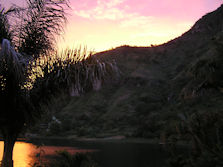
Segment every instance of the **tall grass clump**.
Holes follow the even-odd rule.
[[[64,52],[62,56],[59,56],[55,49],[56,38],[60,35],[66,22],[66,10],[69,6],[67,0],[26,0],[26,7],[13,6],[7,10],[0,6],[0,33],[1,37],[0,46],[0,101],[1,108],[0,117],[0,131],[3,137],[4,143],[4,150],[3,154],[2,167],[13,167],[12,155],[15,142],[19,134],[35,123],[41,116],[44,110],[44,106],[50,105],[50,100],[61,92],[66,92],[73,96],[78,95],[91,90],[100,88],[100,85],[104,83],[107,77],[115,73],[117,69],[114,63],[101,61],[96,56],[85,56],[81,58],[79,52],[71,50]]]

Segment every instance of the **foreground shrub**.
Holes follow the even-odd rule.
[[[175,149],[171,148],[172,157],[169,161],[170,167],[218,167],[223,166],[223,114],[219,112],[206,112],[204,113],[196,113],[190,116],[180,115],[182,120],[181,124],[179,128],[179,134],[178,138],[182,139],[186,139],[190,141],[189,145],[190,149],[189,154],[181,153],[182,154],[177,153]]]
[[[60,151],[56,153],[58,154],[54,157],[48,162],[45,161],[47,160],[43,160],[43,156],[41,156],[39,155],[43,153],[42,152],[38,153],[37,156],[38,159],[37,160],[33,165],[30,166],[35,167],[99,167],[95,161],[93,160],[89,154],[90,153],[81,153],[71,154],[68,152],[64,150],[65,151]]]
[[[58,152],[57,158],[51,162],[49,166],[52,167],[98,167],[98,166],[92,159],[88,153],[77,153],[73,155],[69,153],[66,151],[60,151],[62,152]]]

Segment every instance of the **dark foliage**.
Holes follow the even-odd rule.
[[[50,51],[54,50],[54,43],[55,45],[57,35],[60,35],[63,30],[64,23],[66,22],[65,11],[68,6],[68,1],[66,0],[54,1],[56,0],[27,0],[27,7],[23,8],[15,6],[10,10],[13,10],[15,15],[14,16],[16,19],[17,24],[15,26],[13,23],[11,28],[13,33],[13,42],[17,48],[18,52],[33,56],[36,58],[41,54],[45,54],[50,52]]]
[[[185,153],[183,154],[176,153],[174,148],[171,150],[172,154],[172,157],[169,162],[171,167],[176,167],[174,166],[181,167],[219,167],[223,165],[223,150],[222,152],[223,146],[223,117],[222,113],[218,112],[207,112],[203,113],[194,113],[191,117],[187,117],[183,115],[180,116],[182,121],[179,127],[180,132],[181,136],[177,139],[187,138],[187,140],[190,140],[191,145],[190,145],[190,150],[188,154]]]
[[[3,7],[2,9],[0,5],[0,43],[1,43],[3,39],[11,39],[11,34],[9,30],[9,24],[7,18],[7,13]]]
[[[82,55],[78,50],[65,52],[61,55],[54,51],[54,46],[56,37],[63,30],[63,26],[66,21],[65,12],[66,7],[68,7],[67,0],[62,0],[58,1],[52,0],[27,0],[27,8],[13,7],[6,11],[1,8],[0,17],[0,21],[2,38],[0,54],[0,103],[1,107],[0,118],[0,130],[3,136],[5,146],[3,158],[3,167],[12,167],[12,150],[19,133],[34,123],[42,114],[44,106],[50,103],[51,99],[60,92],[70,93],[72,95],[82,93],[93,89],[95,84],[101,84],[106,77],[114,72],[116,68],[112,63],[101,62],[95,57],[91,57],[85,58],[89,55]]]

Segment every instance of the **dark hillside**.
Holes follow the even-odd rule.
[[[178,115],[185,112],[189,114],[194,112],[215,111],[222,111],[223,88],[223,5],[216,10],[202,17],[190,30],[179,37],[163,45],[143,48],[124,46],[108,51],[103,52],[96,55],[103,59],[107,59],[111,61],[115,60],[121,72],[119,80],[113,81],[99,90],[92,92],[80,97],[72,97],[69,102],[62,107],[60,111],[51,113],[62,122],[61,132],[65,130],[68,135],[87,136],[101,137],[115,135],[121,135],[133,137],[159,137],[161,132],[172,133],[175,129],[176,122],[179,120]]]

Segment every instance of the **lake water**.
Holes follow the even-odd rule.
[[[20,142],[16,142],[13,153],[14,167],[28,167],[35,162],[36,158],[36,154],[40,152],[40,149],[46,155],[54,155],[56,151],[62,150],[66,150],[73,154],[77,152],[92,152],[93,159],[98,163],[100,167],[164,167],[166,163],[165,162],[167,158],[167,153],[163,149],[163,148],[158,145],[151,144],[145,143],[135,143],[113,142],[105,142],[101,141],[97,142],[91,141],[75,141],[69,140],[65,141],[57,140],[44,140],[44,145],[39,148],[35,145],[30,143]],[[0,142],[0,157],[2,157],[3,147],[3,142]],[[39,141],[35,142],[33,143],[39,143]]]
[[[33,144],[24,142],[16,142],[15,145],[13,152],[14,167],[31,167],[31,166],[37,159],[37,154],[41,153],[43,157],[52,156],[56,154],[56,151],[61,151],[65,150],[72,154],[74,154],[78,152],[91,152],[95,150],[79,149],[74,147],[66,146],[43,146],[39,147]],[[3,153],[3,143],[4,142],[0,141],[0,157],[2,157]]]

